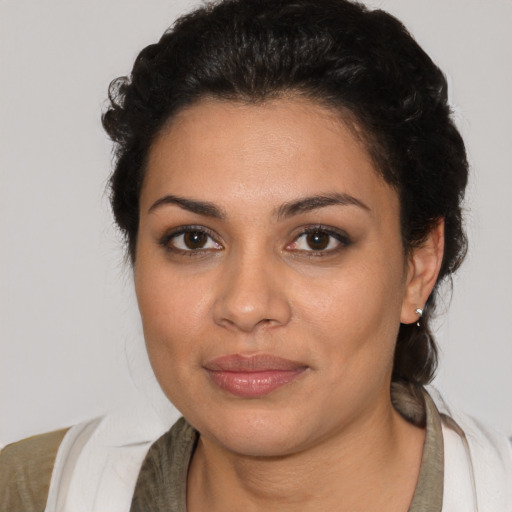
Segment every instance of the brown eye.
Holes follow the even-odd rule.
[[[306,239],[306,243],[311,249],[315,251],[319,251],[323,250],[327,248],[331,239],[330,235],[324,232],[315,232],[307,234]]]
[[[184,228],[177,232],[164,236],[160,243],[160,244],[168,249],[182,252],[195,253],[203,253],[206,251],[215,251],[222,250],[223,246],[219,243],[207,232],[200,229],[188,228]]]
[[[292,243],[287,246],[288,250],[298,253],[308,253],[317,256],[333,254],[352,244],[349,238],[345,233],[329,228],[317,227],[319,228],[310,228],[306,230],[295,239]]]
[[[183,234],[183,242],[186,247],[191,250],[203,248],[206,244],[208,237],[205,233],[198,231],[191,231]]]

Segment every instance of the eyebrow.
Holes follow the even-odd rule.
[[[333,194],[318,195],[307,197],[294,201],[283,204],[277,211],[277,218],[285,218],[305,213],[314,210],[334,205],[349,206],[356,206],[369,212],[372,210],[364,203],[355,197],[345,193],[331,193]]]
[[[276,215],[278,219],[286,218],[305,213],[314,210],[330,206],[356,206],[367,211],[372,211],[367,205],[355,197],[345,193],[334,193],[328,194],[311,196],[285,203],[276,210]],[[219,219],[225,219],[226,215],[223,210],[213,203],[205,201],[194,200],[173,195],[167,195],[160,198],[152,204],[148,211],[150,213],[159,208],[166,205],[176,205],[185,210],[203,216]]]
[[[224,212],[216,205],[210,202],[194,200],[172,195],[167,195],[154,202],[147,212],[150,213],[157,209],[165,205],[176,205],[185,210],[200,215],[220,219],[224,219],[226,216]]]

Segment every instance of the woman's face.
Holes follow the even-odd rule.
[[[167,396],[204,438],[232,451],[252,455],[279,455],[293,453],[378,421],[389,412],[389,387],[395,342],[409,278],[401,240],[398,194],[378,175],[367,152],[353,130],[325,108],[302,99],[282,99],[259,105],[204,100],[180,113],[152,145],[141,197],[140,223],[135,270],[135,284],[150,359],[157,378]]]

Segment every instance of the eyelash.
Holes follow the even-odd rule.
[[[216,235],[203,226],[190,225],[180,227],[165,234],[158,242],[164,249],[175,254],[191,257],[204,256],[206,252],[212,251],[220,251],[224,247],[220,243],[216,241]],[[290,244],[287,244],[287,248],[296,243],[303,237],[313,234],[323,234],[340,243],[335,248],[329,249],[314,250],[288,249],[292,253],[305,255],[308,257],[324,257],[338,252],[347,247],[352,243],[349,237],[345,232],[321,225],[316,225],[305,227],[293,240]],[[188,233],[197,233],[205,235],[212,241],[220,247],[217,248],[201,248],[184,250],[174,246],[171,244],[172,240]]]
[[[309,250],[290,250],[293,252],[302,253],[309,257],[323,257],[335,254],[351,245],[351,241],[348,235],[344,232],[327,226],[319,225],[316,225],[307,227],[301,231],[287,247],[297,242],[302,237],[313,234],[319,234],[326,235],[332,239],[336,240],[338,244],[335,248],[316,250],[313,249]]]
[[[172,232],[167,233],[159,240],[159,244],[167,251],[180,255],[191,257],[204,255],[205,251],[208,251],[212,249],[201,249],[203,248],[185,250],[172,246],[171,241],[182,235],[189,233],[197,233],[205,235],[221,247],[223,246],[215,241],[215,235],[209,230],[202,226],[197,226],[192,225],[188,226],[183,226],[171,231]],[[220,249],[213,249],[215,250],[221,250]]]

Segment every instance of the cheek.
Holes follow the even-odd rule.
[[[202,350],[196,341],[207,339],[208,333],[205,322],[208,317],[206,291],[203,287],[196,286],[187,279],[181,279],[169,273],[167,269],[149,266],[149,268],[142,268],[136,279],[136,290],[143,326],[145,341],[150,362],[157,380],[170,401],[180,410],[189,410],[194,402],[190,396],[200,396],[200,390],[196,387],[201,380],[197,378]]]
[[[181,355],[192,355],[187,339],[199,337],[206,331],[205,325],[209,317],[209,305],[211,301],[209,294],[211,287],[202,279],[181,276],[169,268],[148,262],[138,262],[135,277],[135,286],[139,308],[141,315],[147,347],[151,359],[172,358],[173,363],[179,364]]]
[[[350,266],[350,271],[341,271],[323,280],[308,280],[303,283],[302,292],[297,295],[300,305],[296,307],[301,313],[310,335],[326,342],[317,344],[332,352],[332,360],[348,364],[355,360],[361,360],[366,358],[370,361],[391,359],[399,327],[403,290],[401,261],[395,265],[383,266],[376,257],[374,260],[368,259],[360,264]]]

